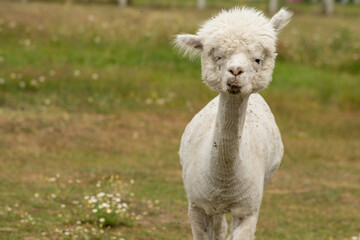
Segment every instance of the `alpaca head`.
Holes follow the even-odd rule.
[[[205,22],[198,31],[196,35],[185,34],[177,35],[175,41],[176,46],[186,54],[192,55],[201,54],[202,72],[202,79],[212,90],[232,94],[248,95],[248,94],[259,91],[267,86],[271,80],[276,56],[276,44],[277,34],[290,20],[292,14],[286,10],[282,9],[270,19],[266,18],[262,13],[257,10],[243,7],[221,12],[221,13]]]

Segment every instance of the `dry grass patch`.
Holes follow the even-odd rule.
[[[189,239],[190,233],[187,217],[186,201],[181,181],[181,173],[177,152],[181,133],[192,114],[180,114],[172,112],[161,113],[149,112],[127,112],[117,115],[85,114],[71,114],[63,112],[19,112],[3,109],[0,119],[1,138],[0,145],[3,153],[1,160],[5,170],[0,180],[4,183],[1,188],[3,195],[2,202],[16,202],[27,209],[38,219],[44,218],[43,211],[35,209],[24,200],[36,192],[45,194],[53,189],[44,179],[60,174],[64,179],[81,180],[69,196],[82,191],[89,191],[98,180],[115,174],[124,179],[135,179],[134,192],[140,198],[160,199],[160,208],[155,214],[132,227],[116,227],[107,231],[113,234],[120,230],[127,239],[165,239],[170,232],[174,239]],[[257,236],[271,239],[280,238],[286,235],[295,236],[294,239],[320,239],[324,237],[336,237],[356,235],[356,216],[360,189],[358,172],[360,167],[356,159],[360,143],[355,137],[358,133],[353,131],[348,133],[344,132],[337,140],[332,137],[338,135],[339,131],[326,132],[330,127],[350,124],[355,119],[353,115],[329,108],[319,112],[311,112],[314,121],[309,121],[304,125],[296,125],[293,119],[282,112],[275,113],[281,127],[288,130],[282,132],[286,151],[282,165],[265,192]],[[316,121],[324,115],[332,114],[336,118],[341,120],[324,127]],[[35,227],[27,230],[29,234],[40,234],[40,228]],[[51,206],[45,211],[56,212],[56,206]],[[10,193],[13,186],[19,186],[18,191]],[[303,130],[310,134],[294,134]],[[328,226],[338,226],[329,232]],[[311,134],[315,128],[318,134]],[[12,227],[11,221],[5,227]],[[349,232],[339,232],[340,228]],[[304,234],[309,230],[311,234]]]

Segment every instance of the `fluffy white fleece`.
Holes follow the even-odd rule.
[[[269,182],[281,161],[283,153],[283,146],[280,134],[270,109],[264,100],[257,92],[264,88],[270,83],[275,62],[277,33],[288,23],[292,14],[283,8],[269,20],[261,12],[254,9],[242,7],[224,11],[204,23],[195,35],[187,34],[178,35],[175,41],[177,47],[185,53],[194,56],[200,53],[202,65],[202,80],[214,91],[219,92],[219,96],[214,99],[197,114],[188,125],[182,137],[179,153],[183,170],[183,180],[189,203],[189,217],[193,234],[194,240],[224,240],[227,234],[227,224],[224,214],[231,213],[233,217],[231,229],[227,240],[250,240],[254,237],[264,186]]]

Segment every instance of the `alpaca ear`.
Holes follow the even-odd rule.
[[[271,18],[270,22],[274,28],[276,32],[280,32],[289,22],[293,14],[293,13],[289,11],[284,8],[283,8],[278,12]]]
[[[175,48],[176,48],[185,55],[190,55],[190,57],[194,57],[198,54],[203,50],[203,45],[200,40],[200,39],[197,35],[185,34],[178,34],[180,35],[176,35],[176,37],[174,41]]]

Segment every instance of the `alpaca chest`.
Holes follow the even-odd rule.
[[[233,179],[220,183],[205,178],[196,185],[188,186],[187,190],[189,199],[205,211],[208,215],[212,215],[232,212],[232,213],[236,212],[240,216],[246,216],[258,210],[261,202],[262,190],[253,182],[240,179]]]

